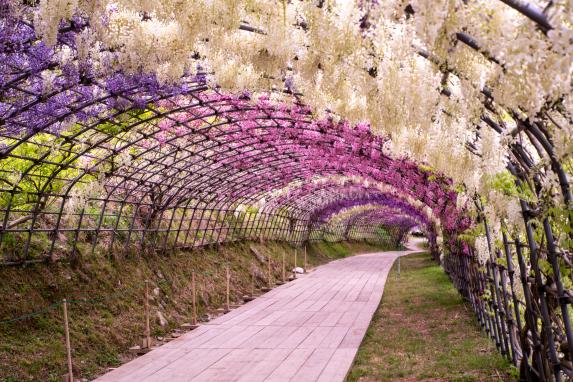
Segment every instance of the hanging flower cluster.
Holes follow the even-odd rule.
[[[486,85],[497,103],[513,110],[520,110],[532,118],[555,102],[571,113],[571,29],[569,25],[573,12],[571,4],[565,0],[553,2],[547,21],[551,27],[545,35],[532,28],[532,22],[501,2],[483,1],[464,2],[451,0],[429,1],[369,1],[293,2],[280,7],[269,1],[250,2],[221,0],[207,2],[195,1],[112,1],[92,2],[43,0],[36,9],[23,8],[13,1],[10,7],[34,21],[36,31],[49,47],[64,41],[77,51],[80,60],[101,71],[137,74],[154,72],[161,83],[178,81],[184,75],[203,70],[214,72],[210,82],[229,90],[267,91],[273,89],[300,92],[315,111],[330,110],[352,121],[371,120],[376,130],[392,136],[396,149],[424,159],[439,155],[439,151],[429,154],[423,152],[447,128],[451,143],[463,143],[468,125],[476,121],[485,110],[479,99],[479,91]],[[458,32],[467,33],[483,46],[492,61],[460,44],[451,44]],[[448,62],[451,78],[444,81],[436,65],[419,56],[420,49],[428,52],[441,62]],[[447,86],[454,96],[451,100],[438,100],[437,90]],[[454,121],[443,121],[441,115],[444,111],[454,115]],[[406,144],[416,137],[421,141],[418,147]],[[456,154],[470,165],[462,152]]]

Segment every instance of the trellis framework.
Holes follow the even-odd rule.
[[[24,234],[25,243],[23,257],[27,256],[34,233],[62,232],[71,235],[72,250],[81,233],[93,232],[92,253],[98,241],[108,242],[111,251],[118,235],[126,234],[125,246],[137,233],[141,246],[149,234],[156,241],[162,234],[162,248],[166,248],[171,233],[173,246],[197,246],[224,241],[236,231],[243,232],[250,238],[255,231],[262,237],[264,231],[272,231],[276,237],[299,241],[310,220],[311,211],[321,211],[321,201],[341,199],[341,186],[330,186],[335,189],[327,199],[325,190],[292,203],[285,197],[274,203],[269,193],[294,181],[337,174],[366,175],[381,180],[390,174],[376,169],[392,164],[393,160],[379,153],[383,141],[363,130],[356,132],[345,125],[336,126],[327,121],[315,125],[302,113],[296,114],[258,105],[259,109],[247,108],[247,102],[216,94],[212,97],[183,99],[178,103],[163,101],[162,106],[176,111],[156,113],[129,110],[114,119],[107,119],[58,137],[69,146],[60,150],[69,160],[59,164],[47,158],[55,153],[43,144],[31,143],[16,139],[4,155],[9,158],[31,162],[20,181],[49,186],[51,181],[37,171],[47,164],[58,168],[51,176],[54,180],[61,171],[72,169],[75,173],[70,179],[56,178],[63,183],[59,193],[46,192],[39,187],[33,194],[36,198],[29,209],[10,209],[11,202],[24,194],[16,188],[6,191],[10,193],[9,206],[4,210],[5,232]],[[105,197],[91,198],[89,203],[78,211],[67,211],[66,206],[81,198],[72,192],[83,184],[89,187],[99,183],[94,178],[98,171],[108,172],[101,186]],[[31,144],[44,148],[47,152],[38,157],[20,155],[17,148]],[[113,137],[104,131],[111,125],[121,126],[121,120],[127,113],[131,125],[122,126],[119,134]],[[379,165],[349,155],[358,150],[358,143],[373,147],[362,156]],[[45,228],[35,222],[52,217],[57,228]],[[377,190],[356,186],[354,192],[368,196]],[[272,208],[262,207],[253,214],[253,206],[267,198]],[[86,136],[97,144],[80,152],[78,148],[85,147]],[[53,252],[59,237],[52,235],[49,256]],[[46,198],[51,198],[54,208],[42,208]],[[436,201],[430,201],[438,211],[444,206]],[[312,158],[332,158],[332,163],[322,159],[317,164]],[[348,162],[341,163],[340,155],[346,153]],[[425,176],[412,165],[408,164],[421,177]],[[246,205],[252,210],[241,211],[239,207]],[[121,158],[128,150],[130,159]],[[81,157],[84,162],[83,168],[77,161]],[[354,146],[344,143],[352,138]],[[333,151],[332,141],[339,145]],[[123,159],[123,165],[116,169]]]
[[[460,234],[473,224],[464,210],[456,207],[457,194],[450,180],[405,159],[395,159],[383,150],[387,139],[372,135],[367,124],[351,125],[334,117],[318,121],[300,101],[280,103],[249,94],[229,95],[208,86],[201,70],[173,86],[160,86],[152,75],[103,74],[81,62],[61,63],[55,50],[36,40],[33,26],[3,10],[0,52],[0,128],[3,147],[0,155],[2,218],[1,242],[4,259],[10,262],[32,261],[69,256],[115,252],[136,247],[162,252],[236,240],[253,239],[287,240],[297,243],[314,239],[376,239],[379,227],[387,227],[396,241],[415,225],[422,226],[431,238],[436,259],[436,236],[442,235],[447,252],[440,260],[460,292],[470,301],[481,323],[504,355],[519,366],[523,380],[557,381],[573,377],[573,336],[570,313],[573,296],[570,286],[573,263],[570,248],[558,247],[554,237],[559,218],[571,223],[570,165],[557,161],[548,125],[554,121],[541,114],[537,120],[521,119],[519,110],[506,110],[485,87],[481,90],[486,107],[479,130],[488,128],[515,138],[508,150],[509,170],[518,184],[543,200],[541,182],[544,177],[557,176],[565,214],[557,215],[544,211],[544,206],[519,195],[524,221],[524,233],[504,230],[497,245],[479,197],[475,199],[479,214],[473,223],[484,226],[488,256],[484,260]],[[74,35],[88,24],[88,20],[76,18],[61,27],[57,48],[75,49]],[[543,12],[519,2],[504,1],[537,23],[544,34],[552,28]],[[497,65],[506,65],[462,30],[455,34],[455,39]],[[461,78],[465,75],[447,62],[441,62],[432,53],[420,50],[419,54],[437,65],[447,84],[449,75]],[[499,117],[502,110],[514,118],[516,127],[510,132]],[[479,136],[466,146],[478,156]],[[338,177],[355,178],[350,181],[322,181]],[[383,192],[381,185],[392,185],[394,192]],[[452,95],[445,85],[440,94],[448,98]]]

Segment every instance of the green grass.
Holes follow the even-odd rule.
[[[465,304],[442,269],[432,260],[427,253],[411,255],[401,258],[401,275],[397,276],[397,262],[394,266],[388,278],[381,304],[376,313],[358,353],[353,366],[346,381],[433,381],[469,382],[478,381],[515,381],[515,369],[498,353],[493,344],[482,332],[469,306]]]

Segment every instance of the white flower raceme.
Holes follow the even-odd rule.
[[[524,228],[524,223],[522,211],[518,200],[514,198],[510,200],[505,204],[506,216],[506,222],[508,226],[512,231],[517,229],[519,231],[523,232],[525,227]]]
[[[475,241],[475,246],[477,258],[480,264],[485,264],[488,259],[490,258],[489,249],[486,237],[482,235],[482,236],[477,237]]]
[[[57,37],[58,28],[61,20],[70,19],[76,12],[79,6],[79,0],[41,0],[38,9],[34,23],[36,29],[44,38],[47,44],[51,45],[55,45]]]
[[[104,179],[101,175],[99,179],[80,184],[77,186],[71,189],[69,198],[65,205],[64,215],[66,219],[78,219],[77,214],[81,212],[86,207],[88,202],[91,198],[95,198],[105,194]]]

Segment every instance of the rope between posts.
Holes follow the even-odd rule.
[[[56,302],[37,311],[32,312],[16,317],[10,319],[0,320],[0,324],[8,324],[19,321],[36,317],[55,309],[64,303],[62,302]],[[66,300],[68,304],[96,304],[104,302],[117,293],[115,293],[109,296],[100,298],[84,298],[68,299]]]
[[[127,292],[136,291],[140,292],[144,289],[143,285],[141,288],[135,287],[123,288],[112,293],[105,297],[97,298],[76,298],[66,300],[70,304],[78,304],[85,303],[98,304],[110,299],[115,296]],[[33,318],[42,315],[55,309],[62,305],[62,301],[58,301],[39,310],[8,319],[0,320],[0,324],[8,324]],[[156,284],[163,285],[171,283],[166,280],[160,280]],[[210,275],[210,272],[195,272],[199,275]],[[72,292],[69,294],[73,295],[78,292]],[[82,291],[81,293],[86,293],[86,291]]]
[[[43,314],[55,309],[60,306],[63,302],[57,302],[37,311],[25,314],[14,318],[2,320],[1,319],[0,324],[7,324],[20,321],[27,319],[33,318],[37,316],[43,315]]]

